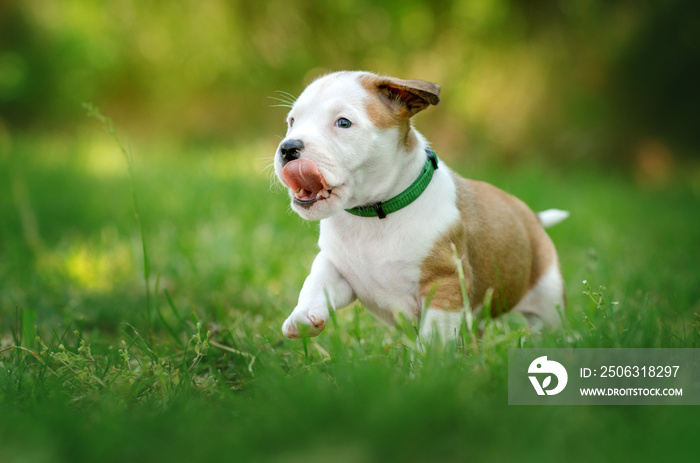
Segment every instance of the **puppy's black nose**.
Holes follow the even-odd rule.
[[[299,158],[300,154],[304,147],[303,141],[298,139],[291,139],[289,140],[285,140],[280,146],[280,151],[282,159],[286,163]]]

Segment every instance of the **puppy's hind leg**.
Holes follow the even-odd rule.
[[[443,252],[437,252],[433,255],[440,257],[431,261],[431,266],[426,266],[433,271],[426,273],[421,282],[421,292],[424,303],[427,307],[423,312],[419,332],[419,338],[426,342],[437,340],[443,343],[459,340],[461,333],[462,323],[467,323],[467,315],[471,321],[470,305],[467,296],[467,289],[471,280],[471,270],[466,272],[455,245],[451,242],[449,247],[445,246]]]
[[[430,342],[435,341],[445,343],[459,340],[461,327],[465,320],[465,310],[463,309],[457,312],[453,312],[435,308],[427,308],[424,312],[421,320],[419,332],[419,338],[425,342]]]
[[[522,313],[527,319],[534,331],[538,331],[543,328],[548,329],[556,329],[561,325],[562,317],[565,307],[564,286],[564,282],[560,272],[558,262],[555,260],[528,293],[515,306],[511,311]]]

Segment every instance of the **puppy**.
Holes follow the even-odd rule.
[[[552,210],[536,215],[522,201],[487,183],[463,179],[448,168],[429,147],[425,138],[413,128],[411,118],[426,107],[439,104],[439,86],[429,82],[385,77],[366,72],[338,72],[321,77],[307,87],[292,106],[287,118],[288,130],[275,155],[275,173],[289,191],[292,209],[307,220],[320,220],[319,252],[302,287],[297,306],[281,327],[285,337],[315,336],[325,328],[331,310],[342,308],[358,298],[375,316],[391,325],[400,313],[420,322],[420,338],[438,337],[446,341],[456,337],[467,310],[480,310],[487,297],[493,316],[510,310],[520,312],[544,326],[556,327],[560,320],[558,309],[564,309],[564,285],[555,248],[542,226],[554,224],[566,218],[567,212]],[[464,300],[452,244],[460,259],[468,296],[468,307]]]

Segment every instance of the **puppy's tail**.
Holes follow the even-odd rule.
[[[558,224],[564,220],[569,217],[570,213],[567,211],[556,209],[549,209],[544,211],[537,213],[537,217],[544,228],[551,227]]]

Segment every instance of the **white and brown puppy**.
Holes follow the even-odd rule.
[[[324,329],[331,311],[346,306],[357,298],[380,319],[392,324],[399,313],[420,321],[420,337],[454,338],[466,312],[451,243],[455,245],[462,263],[471,309],[479,310],[489,289],[493,290],[491,310],[496,313],[519,311],[549,327],[559,324],[558,308],[564,307],[564,286],[554,245],[542,227],[565,219],[566,212],[553,210],[536,215],[522,201],[486,183],[463,179],[437,159],[423,136],[412,127],[411,118],[420,111],[439,102],[439,86],[429,82],[391,78],[364,72],[337,72],[317,79],[298,97],[287,117],[288,131],[275,156],[275,172],[290,191],[292,209],[307,220],[320,220],[319,252],[301,290],[297,305],[282,327],[285,336],[316,335]]]

